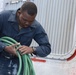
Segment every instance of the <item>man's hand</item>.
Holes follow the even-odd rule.
[[[33,53],[33,49],[30,47],[23,45],[18,48],[18,49],[22,56],[24,54],[28,54],[31,53],[29,54]]]
[[[15,56],[16,55],[17,56],[16,52],[16,48],[15,47],[19,44],[13,44],[15,45],[6,46],[4,49],[5,51]]]

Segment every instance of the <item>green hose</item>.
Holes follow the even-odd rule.
[[[0,41],[4,42],[5,43],[9,46],[10,45],[12,45],[15,44],[7,40],[7,38],[11,40],[12,41],[14,41],[10,38],[6,37],[2,37],[1,39],[0,37]],[[22,66],[22,60],[19,52],[16,50],[17,52],[17,54],[19,58],[19,67],[17,75],[20,75],[21,70]]]
[[[16,50],[19,60],[19,68],[17,74],[18,75],[20,75],[22,69],[22,65],[23,65],[23,75],[35,75],[35,70],[34,72],[33,64],[31,60],[29,55],[28,54],[20,55],[19,51],[18,50]],[[8,46],[19,43],[13,39],[9,37],[2,37],[1,39],[0,37],[0,41],[4,43]],[[15,48],[17,49],[17,47],[21,46],[19,45]],[[22,63],[22,62],[23,62],[24,63]]]

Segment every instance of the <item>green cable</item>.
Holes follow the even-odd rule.
[[[29,68],[30,66],[30,70],[32,74],[29,75],[35,75],[35,73],[32,61],[31,61],[30,57],[27,57],[29,65],[30,65]]]
[[[12,38],[5,36],[6,37],[2,37],[2,38],[7,40],[15,44],[19,42],[16,41]]]
[[[18,75],[20,75],[21,70],[22,66],[22,60],[19,52],[17,51],[19,50],[16,50],[19,60],[19,68],[17,74]],[[9,46],[15,44],[9,41],[5,39],[7,38],[0,38],[0,42],[1,41],[5,43]]]
[[[27,65],[22,67],[24,67],[23,71],[23,75],[28,75],[28,71],[29,73],[28,68],[27,57],[26,55],[22,55],[23,63],[23,65]]]
[[[19,62],[20,64],[19,69],[17,75],[20,75],[21,70],[22,66],[22,61],[23,63],[23,67],[24,65],[23,71],[23,75],[35,75],[34,68],[33,69],[33,64],[28,54],[25,54],[21,56],[18,50],[16,50],[19,58]],[[11,45],[19,43],[13,39],[9,37],[5,36],[4,38],[3,36],[0,40],[1,41],[7,44],[7,45]],[[19,46],[20,46],[19,44],[16,48]],[[22,56],[22,60],[21,58]]]
[[[18,75],[20,75],[22,66],[22,60],[19,52],[17,51],[16,50],[19,60],[19,68],[17,74]]]
[[[7,44],[12,45],[13,45],[13,43],[5,39],[1,38],[0,37],[0,41],[1,41]]]

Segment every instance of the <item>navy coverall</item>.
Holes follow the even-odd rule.
[[[40,23],[35,20],[29,27],[23,28],[20,30],[19,31],[19,26],[17,21],[16,18],[16,11],[14,10],[9,10],[7,11],[2,11],[0,14],[0,38],[4,36],[8,36],[14,39],[22,45],[30,46],[30,45],[32,41],[33,38],[36,42],[37,42],[39,46],[36,47],[36,50],[34,54],[38,56],[43,57],[47,56],[51,51],[50,44],[48,40],[47,34],[45,32],[43,28],[40,24]],[[13,57],[8,53],[4,51],[4,47],[7,45],[1,42],[0,43],[0,75],[15,75],[17,74],[18,64],[18,59],[17,57]]]

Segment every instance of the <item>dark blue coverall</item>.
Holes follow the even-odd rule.
[[[16,12],[18,11],[13,10],[10,10],[6,11],[2,11],[0,14],[0,38],[4,36],[8,36],[14,39],[22,45],[30,46],[30,45],[32,41],[33,38],[34,40],[40,45],[36,47],[36,51],[33,53],[38,56],[43,57],[47,56],[51,51],[50,43],[49,43],[47,35],[44,30],[42,26],[41,27],[40,23],[35,20],[32,24],[31,26],[24,28],[23,27],[20,31],[19,28],[19,26],[17,21],[16,18]],[[18,63],[18,57],[13,57],[8,53],[4,51],[4,47],[7,45],[5,44],[0,41],[0,75],[17,75]]]

